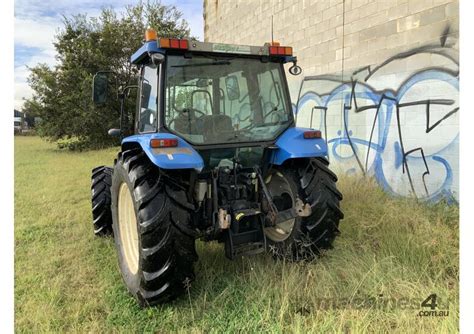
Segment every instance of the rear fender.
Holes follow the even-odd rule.
[[[276,165],[281,165],[286,161],[290,159],[300,158],[327,157],[327,146],[324,138],[305,139],[303,135],[305,131],[310,131],[315,129],[293,127],[286,130],[277,140],[275,144],[278,148],[272,151],[271,162]]]
[[[163,169],[194,169],[199,172],[203,169],[204,165],[203,159],[193,147],[181,138],[175,135],[167,133],[150,133],[146,134],[133,135],[122,139],[122,148],[132,145],[139,145],[153,164]],[[178,139],[178,147],[160,148],[151,148],[150,143],[151,139]]]

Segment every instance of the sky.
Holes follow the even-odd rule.
[[[29,72],[28,67],[32,67],[39,63],[45,63],[52,67],[56,62],[53,41],[54,35],[62,25],[62,17],[85,12],[89,17],[98,16],[102,7],[111,7],[119,12],[123,10],[125,6],[139,2],[132,0],[80,0],[15,0],[14,11],[14,44],[15,54],[14,58],[15,74],[15,98],[14,105],[15,109],[21,109],[24,99],[32,97],[32,90],[28,87],[27,79]],[[183,13],[183,17],[189,24],[192,35],[203,41],[203,4],[201,0],[161,0],[162,4],[169,5],[174,5]]]

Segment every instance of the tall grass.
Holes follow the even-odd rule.
[[[409,199],[389,197],[371,181],[340,177],[339,187],[345,197],[342,206],[345,216],[340,227],[342,233],[335,242],[335,247],[313,262],[295,263],[274,260],[268,255],[241,258],[234,261],[225,259],[222,244],[197,242],[199,261],[196,266],[196,280],[187,295],[169,304],[142,310],[126,292],[119,273],[112,239],[95,238],[92,232],[90,202],[90,170],[96,165],[112,163],[116,151],[111,150],[77,153],[63,152],[35,137],[16,137],[15,142],[15,324],[18,332],[171,332],[194,333],[206,332],[343,333],[375,332],[416,333],[452,333],[458,331],[458,208],[444,204],[428,205]],[[421,302],[433,293],[437,294],[439,309],[450,309],[447,317],[418,316]]]

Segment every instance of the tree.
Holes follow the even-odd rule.
[[[24,109],[40,117],[42,121],[38,128],[39,134],[52,140],[74,138],[81,148],[95,148],[110,145],[115,141],[107,135],[108,129],[119,126],[119,102],[113,92],[106,107],[97,107],[92,103],[91,92],[93,74],[100,70],[109,70],[117,73],[113,81],[117,83],[115,93],[118,87],[136,83],[138,73],[138,69],[130,63],[130,56],[142,45],[144,33],[147,27],[153,27],[157,32],[159,37],[189,38],[190,33],[187,22],[182,17],[182,13],[173,6],[162,5],[158,0],[126,7],[125,12],[117,14],[113,9],[103,9],[99,17],[90,18],[83,14],[65,17],[63,21],[64,26],[55,37],[54,45],[57,52],[57,65],[53,68],[40,64],[32,68],[28,81],[34,92],[33,97],[25,102]],[[132,93],[125,107],[129,114],[133,112],[136,95]]]

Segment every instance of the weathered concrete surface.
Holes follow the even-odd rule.
[[[459,24],[459,0],[321,0],[317,1],[247,0],[204,0],[205,41],[260,45],[271,40],[271,17],[274,21],[274,39],[285,45],[291,45],[303,71],[302,75],[290,78],[290,87],[299,125],[320,128],[328,140],[331,161],[347,172],[374,175],[382,187],[392,193],[405,196],[412,195],[425,199],[458,198],[459,178],[458,122],[459,112],[459,57],[458,46]],[[300,88],[300,100],[296,108]]]

